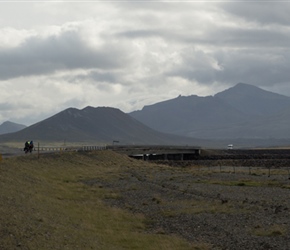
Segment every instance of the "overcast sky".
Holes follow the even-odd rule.
[[[69,107],[82,108],[89,106],[108,106],[118,108],[125,112],[141,109],[147,105],[179,96],[198,95],[203,96],[212,95],[235,85],[240,82],[251,84],[274,92],[290,96],[290,2],[286,1],[132,1],[117,1],[28,1],[0,2],[0,124],[6,120],[29,125],[49,117]]]

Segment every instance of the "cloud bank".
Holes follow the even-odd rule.
[[[0,123],[9,120],[29,125],[69,107],[82,108],[86,106],[109,106],[119,108],[125,112],[141,109],[143,106],[182,95],[211,95],[241,82],[248,83],[272,91],[290,96],[290,72],[289,68],[290,54],[289,49],[290,41],[290,2],[204,2],[136,1],[66,2],[45,2],[1,3],[0,37]]]

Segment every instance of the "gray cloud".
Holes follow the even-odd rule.
[[[278,50],[251,49],[240,49],[236,50],[218,50],[213,53],[206,54],[201,52],[191,53],[184,55],[183,59],[183,63],[171,71],[167,72],[167,75],[172,76],[177,76],[191,80],[194,80],[203,84],[211,84],[215,82],[234,84],[238,82],[244,82],[259,86],[270,86],[282,83],[289,82],[290,74],[288,62],[290,61],[290,55],[288,51],[284,50]]]
[[[25,4],[25,15],[19,11],[13,12],[17,4],[4,5],[0,12],[4,12],[0,21],[0,34],[10,34],[0,41],[0,77],[2,110],[6,110],[1,119],[21,119],[29,121],[50,114],[70,106],[81,108],[86,105],[97,106],[114,106],[130,111],[152,103],[182,95],[198,94],[203,95],[213,94],[239,82],[244,82],[285,94],[290,96],[289,82],[290,38],[289,30],[290,24],[289,3],[244,2],[234,1],[205,3],[201,2],[129,1],[119,1],[107,2],[103,1],[98,3],[76,4],[63,3]],[[41,107],[28,106],[26,99],[27,93],[23,94],[23,84],[28,84],[35,99],[42,99],[43,103]],[[25,19],[31,14],[32,20]],[[14,91],[9,91],[12,85]]]
[[[267,49],[275,47],[277,48],[282,47],[288,47],[289,45],[290,35],[287,29],[281,30],[267,30],[260,28],[252,28],[250,29],[245,27],[235,28],[229,28],[227,27],[213,31],[209,34],[207,34],[207,37],[197,41],[200,43],[204,43],[218,47],[225,48],[260,48],[267,48]]]
[[[94,71],[90,73],[84,78],[89,78],[97,82],[103,82],[114,83],[118,82],[118,75],[115,73],[109,73],[107,72],[105,73]]]
[[[278,25],[289,26],[290,18],[289,14],[290,8],[290,2],[278,2],[274,1],[270,2],[258,2],[253,2],[246,3],[238,2],[230,2],[232,3],[226,2],[221,4],[223,10],[229,14],[236,16],[245,20],[248,22],[254,22],[258,23],[262,25]]]
[[[238,80],[240,81],[249,83],[260,86],[269,86],[274,85],[278,83],[284,83],[288,81],[290,76],[289,68],[286,62],[290,60],[289,54],[287,51],[281,52],[280,50],[278,55],[276,51],[267,50],[269,51],[261,50],[258,51],[254,50],[243,50],[236,52],[226,53],[222,55],[219,55],[221,59],[220,60],[224,68],[224,71],[219,71],[216,77],[219,81],[224,82],[233,82]]]
[[[79,35],[76,31],[67,31],[57,36],[50,36],[46,38],[34,37],[28,39],[18,47],[0,50],[0,79],[6,79],[23,76],[47,74],[66,69],[89,69],[93,68],[104,69],[115,69],[127,62],[126,54],[117,46],[109,42],[97,48],[90,47]]]

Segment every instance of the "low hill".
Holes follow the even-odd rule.
[[[14,122],[7,121],[3,123],[0,126],[0,135],[3,134],[11,133],[19,131],[25,128],[26,128],[26,126],[21,124],[14,123]]]

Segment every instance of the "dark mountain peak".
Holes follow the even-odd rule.
[[[197,95],[192,95],[186,96],[180,95],[175,98],[176,99],[187,99],[201,97]]]
[[[79,109],[75,108],[69,108],[67,109],[66,109],[60,112],[53,116],[52,115],[53,119],[55,117],[66,119],[69,117],[73,117],[75,118],[81,116],[81,111]],[[50,119],[49,117],[48,119]]]
[[[200,98],[200,96],[196,95],[192,95],[186,96],[180,95],[178,96],[172,100],[181,99],[189,99],[196,98]]]
[[[236,84],[233,88],[244,88],[245,90],[245,88],[249,89],[253,89],[254,88],[256,89],[259,88],[255,86],[250,84],[244,83],[240,83]]]
[[[95,107],[91,106],[87,106],[81,110],[88,110],[97,109]]]
[[[4,122],[3,122],[1,126],[5,126],[14,124],[16,124],[10,121],[6,121]]]
[[[10,126],[23,127],[23,128],[27,126],[20,124],[9,121],[6,121],[4,122],[0,125],[4,127],[5,126]]]
[[[121,112],[120,110],[116,108],[106,107],[96,107],[88,106],[84,108],[83,109],[71,108],[66,109],[60,112],[53,116],[48,118],[41,122],[51,122],[56,124],[58,123],[62,127],[67,127],[67,126],[71,127],[75,120],[79,120],[80,123],[86,123],[88,119],[93,120],[91,119],[96,120],[103,119],[104,117],[113,116],[119,114],[119,116]]]
[[[98,108],[96,108],[92,106],[88,106],[84,108],[80,111],[89,112],[94,111]]]
[[[80,112],[80,110],[79,109],[70,107],[71,108],[68,108],[56,114],[57,115],[62,113],[65,114],[72,115],[72,114]]]
[[[236,98],[240,96],[251,96],[255,95],[259,93],[261,94],[262,93],[264,94],[268,92],[269,93],[271,93],[253,85],[248,84],[244,83],[239,83],[234,86],[225,90],[214,95],[216,97],[221,97]]]
[[[7,121],[3,122],[0,126],[0,134],[4,134],[9,133],[16,132],[25,128],[26,128],[26,126],[21,124],[18,124],[10,121]]]
[[[289,97],[279,94],[268,91],[260,88],[256,86],[244,83],[239,83],[234,86],[216,94],[215,97],[219,97],[236,98],[243,98],[251,96],[252,97],[259,98],[263,97],[264,99],[269,98],[288,99]]]
[[[248,84],[240,83],[222,92],[216,94],[214,97],[217,98],[234,107],[238,110],[246,114],[253,115],[271,115],[284,109],[288,106],[290,106],[290,97],[289,97],[268,91],[262,89],[258,87]]]
[[[110,111],[114,111],[112,110],[116,111],[119,111],[119,109],[111,107],[103,106],[96,107],[90,106],[88,106],[84,108],[80,111],[103,111],[101,110]]]

